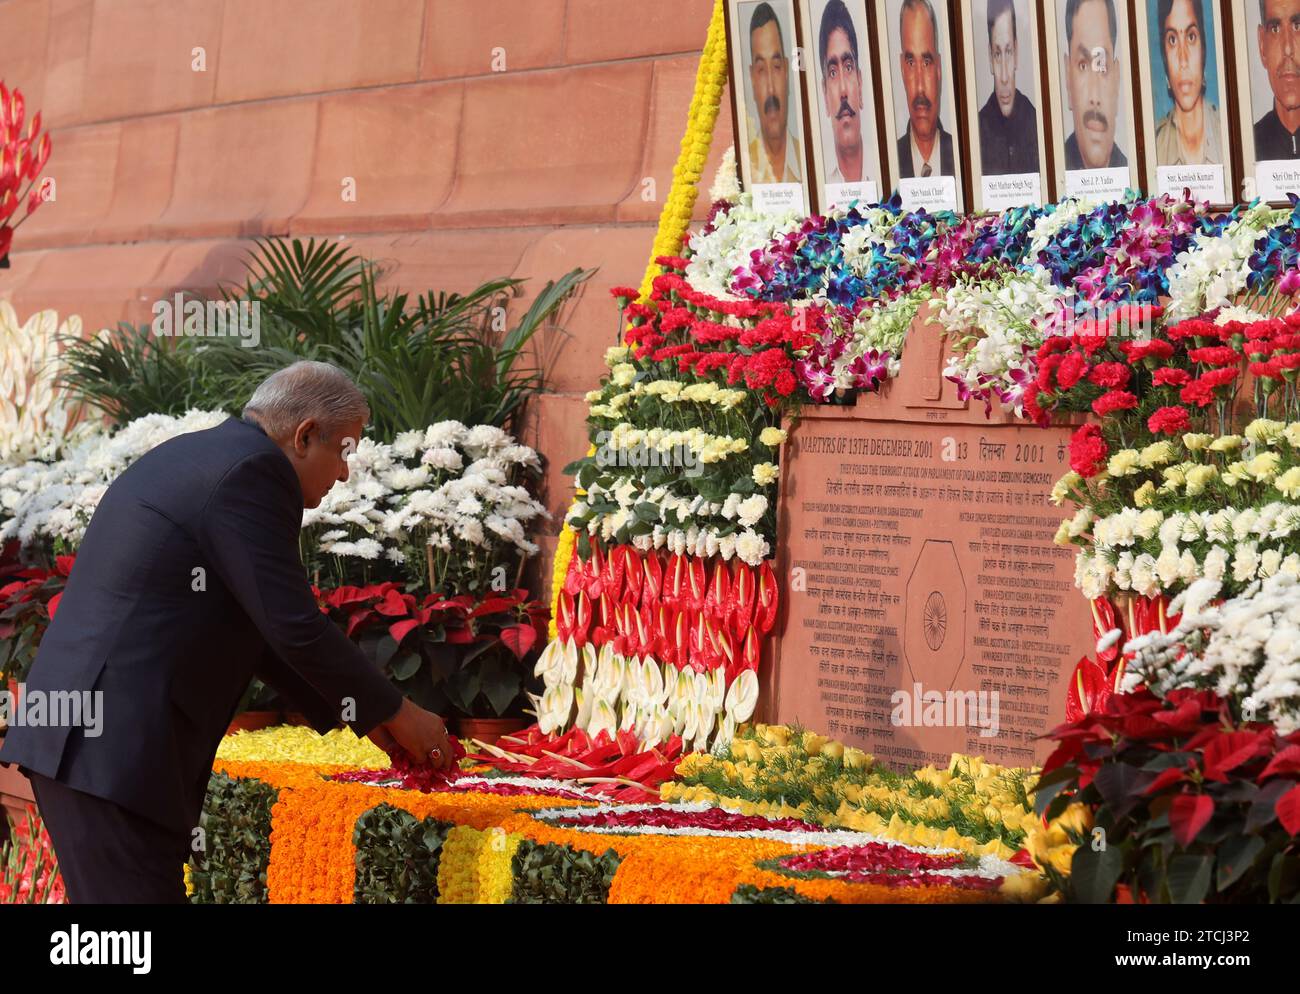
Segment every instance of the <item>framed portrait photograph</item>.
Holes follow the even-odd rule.
[[[1050,22],[1046,26],[1053,135],[1058,194],[1107,200],[1121,198],[1127,189],[1141,187],[1134,131],[1133,70],[1129,50],[1129,3],[1124,0],[1047,0]]]
[[[729,0],[728,11],[737,129],[742,188],[752,192],[756,208],[776,213],[791,211],[810,212],[809,187],[805,156],[802,86],[804,82],[793,0]]]
[[[1249,201],[1257,196],[1269,202],[1285,203],[1289,193],[1300,193],[1300,0],[1244,0],[1233,5],[1238,97],[1243,170],[1242,199]]]
[[[962,32],[964,50],[966,115],[971,152],[969,162],[972,180],[972,207],[977,213],[1045,203],[1048,188],[1039,62],[1038,3],[1033,0],[969,0],[961,5],[965,19]]]
[[[856,200],[871,203],[879,202],[883,183],[881,168],[876,97],[871,66],[876,49],[867,18],[866,0],[799,0],[804,46],[805,69],[809,75],[809,127],[813,151],[817,210],[824,213],[836,206],[846,206]]]
[[[1215,205],[1226,205],[1236,200],[1231,167],[1231,150],[1220,0],[1140,0],[1137,9],[1138,60],[1146,165],[1146,191],[1155,195],[1169,194],[1179,198],[1188,189],[1195,200],[1206,200]]]
[[[875,0],[877,24],[883,51],[881,71],[883,112],[890,177],[894,177],[905,210],[963,210],[963,152],[956,126],[956,75],[961,69],[953,60],[949,4],[943,0]]]

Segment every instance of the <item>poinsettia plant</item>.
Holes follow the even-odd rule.
[[[522,713],[531,676],[530,658],[548,614],[544,605],[530,599],[526,589],[518,589],[479,600],[469,595],[446,598],[434,593],[420,599],[392,581],[364,587],[345,586],[324,591],[314,588],[320,607],[411,700],[439,714],[454,710],[470,717],[505,717]]]
[[[30,669],[42,638],[57,609],[74,560],[73,556],[58,556],[52,571],[36,567],[15,571],[10,581],[0,586],[0,680],[24,681]]]
[[[1068,876],[1050,866],[1044,868],[1050,881],[1069,899],[1093,903],[1114,901],[1119,886],[1149,902],[1295,902],[1300,894],[1300,730],[1283,737],[1271,723],[1239,721],[1229,701],[1208,690],[1178,689],[1162,697],[1144,687],[1132,693],[1110,695],[1094,710],[1055,729],[1050,736],[1060,744],[1046,762],[1036,788],[1036,809],[1052,821],[1079,801],[1093,809],[1093,827],[1073,829],[1072,841],[1077,845]]]
[[[26,105],[22,92],[15,88],[12,92],[0,80],[0,266],[6,266],[15,229],[34,213],[44,199],[42,187],[37,184],[37,178],[47,162],[51,151],[51,141],[48,132],[42,133],[40,112],[28,122],[26,118]]]

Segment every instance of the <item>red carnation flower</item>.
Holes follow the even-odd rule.
[[[1118,411],[1131,409],[1137,406],[1138,402],[1137,397],[1127,391],[1117,390],[1112,390],[1098,398],[1092,403],[1092,409],[1097,416],[1104,417]]]
[[[1089,382],[1095,385],[1113,389],[1122,389],[1128,385],[1131,375],[1129,368],[1120,362],[1106,362],[1096,366],[1088,376]]]
[[[1086,359],[1077,353],[1070,353],[1064,357],[1056,372],[1057,384],[1063,389],[1071,389],[1085,376],[1088,371]]]
[[[1085,479],[1095,476],[1104,468],[1110,452],[1099,427],[1095,425],[1084,425],[1075,432],[1070,441],[1070,464],[1072,469]]]
[[[1222,367],[1234,365],[1240,361],[1241,355],[1233,348],[1226,346],[1211,346],[1190,350],[1188,354],[1191,361],[1209,366]]]
[[[1189,371],[1172,367],[1165,367],[1155,371],[1153,375],[1153,382],[1158,386],[1167,386],[1182,387],[1191,381],[1192,377]]]
[[[1135,363],[1142,361],[1148,358],[1165,359],[1171,358],[1175,351],[1174,347],[1170,342],[1163,340],[1152,340],[1144,342],[1126,342],[1122,344],[1121,348],[1131,361]]]
[[[1162,407],[1153,413],[1147,423],[1149,431],[1156,434],[1177,435],[1186,432],[1190,429],[1190,418],[1186,409],[1182,407]]]

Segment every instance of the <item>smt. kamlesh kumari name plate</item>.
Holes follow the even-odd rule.
[[[1069,427],[1042,428],[956,400],[954,385],[941,379],[945,340],[923,310],[911,332],[899,379],[853,406],[806,411],[793,428],[783,467],[779,514],[781,570],[788,605],[768,682],[766,716],[775,721],[800,723],[865,749],[898,770],[947,760],[956,751],[1011,765],[1041,763],[1050,749],[1039,737],[1064,720],[1065,692],[1073,667],[1094,648],[1087,602],[1073,584],[1073,552],[1052,543],[1066,510],[1047,501],[1054,482],[1068,469]]]

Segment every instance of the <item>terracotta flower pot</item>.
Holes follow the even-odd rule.
[[[238,731],[258,731],[280,723],[280,713],[276,711],[248,711],[235,716],[229,724],[226,734],[230,735]]]
[[[526,728],[529,723],[526,719],[508,718],[457,718],[454,722],[454,733],[461,739],[475,739],[486,744],[494,744],[502,737]]]

